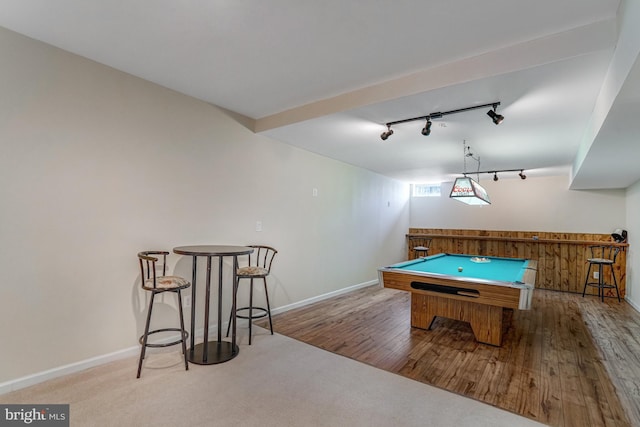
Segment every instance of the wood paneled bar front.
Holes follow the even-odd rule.
[[[625,296],[626,282],[626,249],[629,243],[615,243],[609,234],[542,232],[448,229],[410,228],[407,236],[407,259],[416,258],[415,246],[429,246],[429,255],[440,253],[447,253],[532,259],[538,261],[538,269],[536,279],[536,288],[575,293],[582,293],[588,266],[587,260],[590,256],[590,246],[606,244],[621,247],[614,268],[618,282],[621,299]],[[615,297],[615,289],[605,289],[605,296]],[[606,281],[612,283],[608,267],[604,272]],[[598,290],[588,287],[587,294],[595,295]]]

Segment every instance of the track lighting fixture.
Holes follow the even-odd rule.
[[[422,135],[426,136],[430,135],[431,131],[431,127],[432,123],[430,118],[427,118],[427,120],[425,126],[421,131]]]
[[[504,170],[491,170],[472,172],[475,174],[493,174],[493,181],[497,181],[499,180],[498,173],[513,172],[518,172],[518,176],[523,180],[527,178],[527,177],[524,173],[524,169],[506,169]],[[470,173],[468,172],[467,172],[465,167],[465,171],[461,173],[461,174],[465,176]],[[470,156],[469,152],[468,154],[467,152],[466,157]],[[478,160],[475,157],[474,160]]]
[[[505,118],[501,115],[496,113],[496,109],[499,104],[500,103],[496,103],[492,105],[493,109],[488,111],[487,114],[492,119],[493,123],[497,125],[501,123],[504,119]]]
[[[417,120],[426,120],[426,123],[420,132],[425,136],[430,135],[431,129],[432,119],[439,119],[446,115],[454,114],[476,109],[488,107],[492,107],[494,110],[489,110],[488,114],[496,125],[500,123],[504,120],[503,116],[496,113],[496,109],[500,104],[500,102],[491,103],[474,106],[443,112],[436,112],[423,116],[400,120],[386,123],[387,131],[384,131],[381,135],[381,139],[385,140],[394,133],[390,126]]]
[[[387,131],[385,131],[381,134],[381,138],[383,141],[388,139],[388,137],[392,135],[394,133],[392,129],[391,128],[390,124],[387,124]]]

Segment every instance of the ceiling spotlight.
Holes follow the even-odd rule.
[[[505,118],[501,115],[496,113],[497,104],[493,104],[493,110],[489,110],[487,113],[488,116],[491,117],[492,121],[497,125],[501,123],[504,119]]]
[[[388,139],[388,137],[392,135],[394,133],[390,125],[387,125],[388,130],[383,132],[381,135],[381,138],[383,141]]]
[[[526,174],[525,176],[522,169],[519,174],[519,175],[522,180],[526,179]]]
[[[425,126],[421,131],[422,135],[426,136],[430,135],[431,131],[431,127],[432,123],[429,117],[427,120]]]
[[[494,172],[493,182],[494,181],[498,181],[499,177],[498,179],[497,172]]]

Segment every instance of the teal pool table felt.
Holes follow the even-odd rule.
[[[528,266],[529,261],[524,259],[516,258],[483,257],[471,255],[449,254],[442,253],[423,258],[408,261],[396,264],[388,267],[408,272],[424,273],[475,279],[513,283],[522,283],[523,276]],[[474,258],[479,258],[486,259],[488,262],[475,262],[471,260]],[[462,271],[458,271],[461,266]]]

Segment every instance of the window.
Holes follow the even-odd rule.
[[[414,184],[412,194],[413,197],[441,197],[441,184]]]

